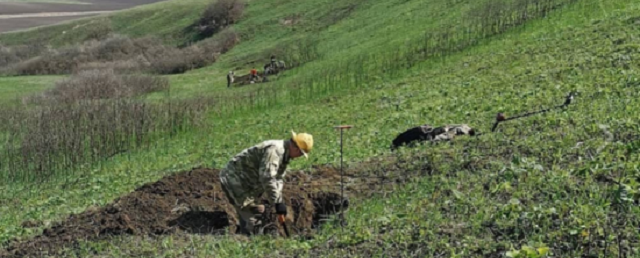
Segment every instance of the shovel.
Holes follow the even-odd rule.
[[[285,222],[285,216],[281,214],[282,215],[278,215],[278,219],[281,224],[283,225],[287,238],[290,237],[289,231]]]

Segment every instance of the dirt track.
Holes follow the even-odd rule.
[[[7,19],[32,18],[36,18],[55,17],[81,16],[87,16],[106,13],[113,12],[111,11],[87,11],[85,12],[54,12],[36,13],[14,14],[0,15],[0,20]]]
[[[228,231],[235,232],[236,218],[232,208],[220,188],[217,170],[197,168],[165,177],[157,182],[144,185],[132,192],[99,209],[88,210],[82,213],[70,216],[65,221],[44,230],[43,234],[26,241],[10,243],[6,250],[0,250],[0,257],[21,257],[27,255],[37,256],[42,250],[53,254],[63,246],[75,246],[78,239],[91,240],[105,239],[115,235],[161,235],[179,232],[205,234],[224,234]],[[292,172],[287,175],[283,195],[289,210],[287,220],[288,227],[292,234],[308,236],[312,234],[312,229],[321,224],[326,216],[340,211],[340,197],[338,185],[340,181],[339,171],[331,167],[319,167],[313,175],[301,172]],[[345,194],[364,196],[367,191],[379,179],[367,178],[344,178],[354,183],[345,188]],[[265,227],[264,233],[281,235],[285,234],[280,225],[274,223]],[[272,207],[265,213],[266,221],[276,222]]]
[[[105,12],[125,9],[144,4],[148,4],[162,1],[164,0],[133,0],[129,1],[123,0],[82,0],[83,4],[47,3],[21,2],[0,2],[0,33],[40,26],[53,24],[68,20],[91,16],[99,14],[98,12]],[[56,17],[52,17],[55,13]]]

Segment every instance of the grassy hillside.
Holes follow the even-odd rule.
[[[2,0],[1,2],[31,2],[50,3],[59,3],[78,4],[85,4],[83,3],[78,1],[72,0]]]
[[[0,43],[11,46],[32,42],[39,42],[49,44],[55,47],[77,44],[90,39],[100,39],[111,33],[115,33],[133,37],[148,36],[156,36],[168,44],[181,44],[190,39],[192,35],[184,31],[202,12],[205,6],[214,1],[206,0],[187,0],[183,1],[168,1],[136,7],[114,13],[79,19],[52,26],[46,26],[15,32],[0,34]]]
[[[0,79],[0,103],[5,104],[14,101],[18,100],[22,97],[27,96],[34,93],[40,92],[47,88],[51,86],[51,82],[63,78],[60,76],[38,76],[36,77],[24,77],[4,78]]]
[[[247,242],[233,238],[205,236],[125,237],[108,241],[83,243],[79,249],[69,250],[64,256],[104,255],[109,256],[215,257],[288,256],[370,257],[418,255],[456,257],[482,256],[497,257],[507,251],[526,250],[526,246],[560,257],[573,257],[586,254],[609,257],[622,252],[638,256],[638,189],[637,152],[638,68],[640,27],[639,4],[634,1],[573,1],[545,17],[483,39],[438,45],[434,39],[427,45],[436,56],[420,55],[417,42],[426,38],[424,32],[460,29],[460,16],[483,2],[457,1],[431,1],[340,2],[345,6],[316,1],[253,1],[246,19],[236,27],[245,34],[244,41],[213,66],[170,78],[173,92],[182,98],[206,94],[226,99],[224,112],[214,112],[201,128],[97,164],[91,164],[57,181],[34,187],[20,183],[0,186],[2,209],[0,240],[31,236],[42,230],[20,227],[24,220],[51,222],[94,205],[101,205],[165,174],[197,165],[220,168],[234,153],[262,139],[287,137],[290,129],[313,133],[317,144],[309,160],[292,162],[293,170],[338,161],[338,136],[332,126],[343,123],[356,125],[346,136],[345,155],[353,169],[366,174],[379,165],[390,173],[416,175],[414,181],[383,197],[358,202],[348,214],[349,225],[342,234],[339,228],[328,228],[313,240],[261,239]],[[450,144],[426,145],[391,155],[387,149],[395,134],[418,124],[466,123],[487,133],[497,112],[514,115],[562,103],[569,90],[579,92],[575,104],[566,109],[502,124],[498,132],[475,138],[462,138]],[[266,57],[277,45],[313,47],[318,53],[308,60],[296,58],[296,51],[283,52],[288,59],[308,62],[280,77],[277,82],[229,90],[219,81],[229,68],[250,68],[246,63]],[[299,27],[283,27],[278,21],[301,12]],[[429,177],[417,176],[424,167],[431,167]],[[453,45],[462,48],[434,51],[435,47]],[[352,10],[344,17],[338,15],[342,9]],[[400,166],[387,168],[380,160]],[[269,30],[249,31],[266,25]],[[247,93],[248,98],[229,98]]]

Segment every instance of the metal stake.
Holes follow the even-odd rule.
[[[343,125],[339,126],[333,127],[340,130],[340,162],[341,182],[341,201],[340,205],[341,209],[341,220],[343,216],[344,202],[344,184],[343,177],[344,173],[343,168],[343,130],[352,128],[354,126],[348,125]],[[341,225],[341,229],[343,232],[343,226],[342,220],[340,224]]]

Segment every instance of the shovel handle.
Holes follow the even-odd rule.
[[[281,223],[284,228],[286,236],[288,237],[290,236],[289,231],[285,222],[285,216],[283,215],[279,215],[278,218],[279,222]]]

